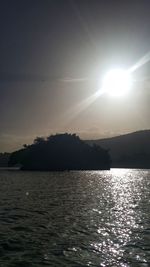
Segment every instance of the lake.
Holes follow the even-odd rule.
[[[0,171],[0,266],[6,267],[41,267],[45,266],[60,267],[100,266],[125,267],[131,266],[140,267],[146,267],[150,266],[150,170],[145,170],[113,169],[109,171],[46,172]]]

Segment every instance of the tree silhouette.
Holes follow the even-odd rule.
[[[58,134],[49,136],[45,139],[42,137],[38,137],[34,140],[33,144],[27,146],[22,149],[11,154],[9,162],[9,166],[17,164],[21,164],[23,170],[49,170],[53,171],[70,170],[89,170],[110,169],[110,165],[111,161],[108,151],[96,145],[92,146],[88,145],[83,141],[75,134],[70,134],[64,133],[66,134]]]

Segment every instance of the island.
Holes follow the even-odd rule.
[[[79,170],[109,170],[111,165],[111,161],[109,151],[95,144],[91,146],[79,138],[76,134],[71,134],[65,133],[61,134],[51,135],[46,138],[41,137],[37,137],[31,145],[26,145],[21,149],[12,153],[9,159],[9,166],[16,166],[20,165],[22,170],[52,171]]]

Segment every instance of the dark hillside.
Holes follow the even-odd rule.
[[[0,167],[7,167],[8,166],[9,156],[10,158],[10,153],[5,153],[7,152],[3,153],[0,153]]]
[[[89,144],[96,144],[106,149],[110,149],[110,153],[112,160],[112,165],[115,167],[127,167],[146,168],[150,168],[150,130],[142,130],[144,131],[140,131],[124,135],[118,136],[111,138],[102,139],[98,140],[87,140],[86,142]]]

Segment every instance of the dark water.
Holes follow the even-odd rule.
[[[150,266],[150,171],[134,170],[127,170],[115,169],[117,170],[94,172],[70,172],[54,173],[7,171],[0,171],[0,266],[4,267],[9,266],[21,267],[64,266],[76,267],[85,266],[104,266],[122,267],[135,266],[146,267]]]

